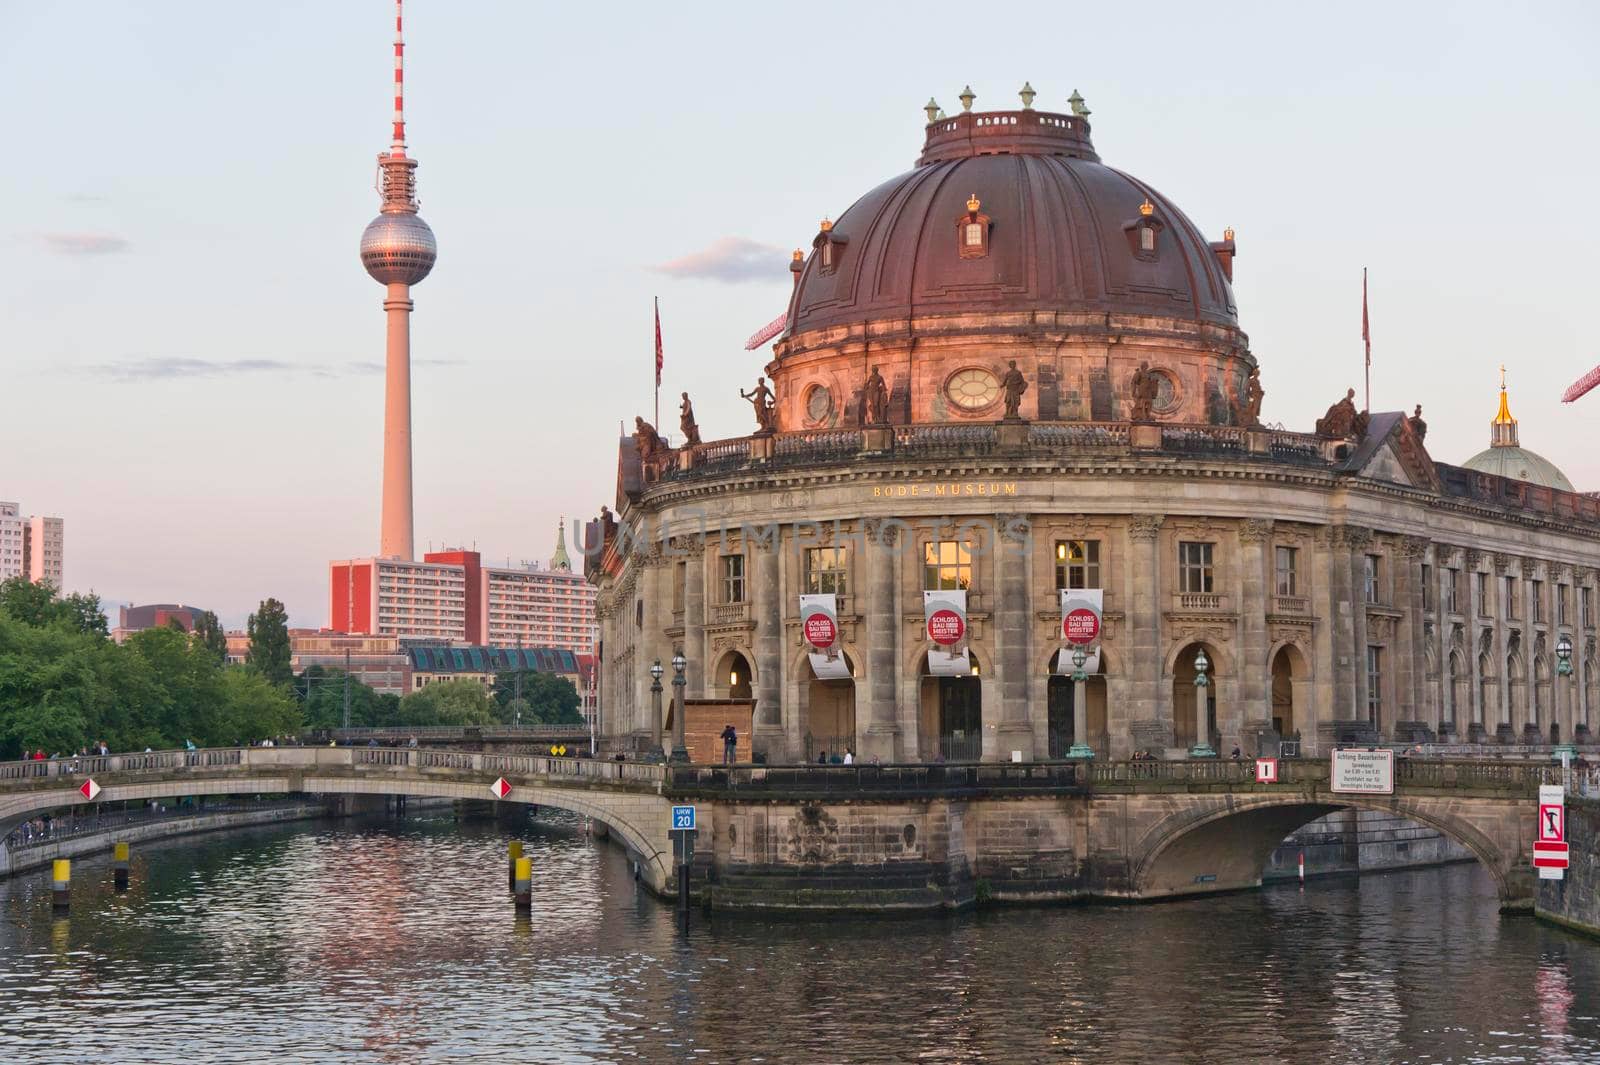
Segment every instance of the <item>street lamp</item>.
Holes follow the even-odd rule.
[[[1567,725],[1572,725],[1570,709],[1572,698],[1570,678],[1573,673],[1571,661],[1573,646],[1569,635],[1564,633],[1559,636],[1555,650],[1558,661],[1556,671],[1558,676],[1563,679],[1559,682],[1558,709],[1559,715],[1567,719]],[[1566,741],[1556,746],[1555,751],[1556,757],[1562,758],[1564,765],[1576,756],[1577,750],[1570,733],[1564,731],[1561,738]]]
[[[1196,706],[1196,742],[1189,752],[1190,758],[1217,758],[1217,752],[1209,745],[1209,731],[1207,690],[1210,683],[1207,673],[1210,663],[1202,647],[1197,652],[1194,663],[1195,672]]]
[[[671,663],[674,673],[671,683],[674,689],[674,709],[673,746],[669,761],[676,763],[686,763],[690,761],[685,742],[685,722],[684,689],[686,682],[684,674],[687,662],[680,650],[674,654]]]
[[[651,756],[653,760],[662,754],[662,698],[663,688],[661,679],[665,671],[658,658],[649,669],[652,679],[651,690],[653,719]]]
[[[1072,661],[1075,668],[1071,676],[1073,682],[1074,742],[1067,752],[1068,759],[1093,759],[1094,750],[1085,742],[1087,737],[1086,675],[1084,667],[1087,661],[1087,655],[1083,647],[1075,646],[1072,651]]]

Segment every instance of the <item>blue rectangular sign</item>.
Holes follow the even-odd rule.
[[[672,810],[672,830],[696,831],[696,807],[692,805],[673,805]]]

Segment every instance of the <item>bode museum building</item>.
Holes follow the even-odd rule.
[[[602,739],[615,749],[658,750],[674,699],[674,656],[681,655],[687,724],[732,722],[768,762],[814,760],[825,752],[890,762],[1195,755],[1266,752],[1292,741],[1307,755],[1347,741],[1587,743],[1600,694],[1595,632],[1600,499],[1576,492],[1554,465],[1521,447],[1503,386],[1488,449],[1459,466],[1429,456],[1421,413],[1358,411],[1352,391],[1302,432],[1262,423],[1263,374],[1235,312],[1232,231],[1213,242],[1155,188],[1100,161],[1080,97],[1067,114],[1035,110],[1026,89],[1021,110],[941,112],[931,103],[918,165],[867,192],[794,256],[792,296],[761,381],[736,383],[755,411],[751,435],[703,441],[685,395],[676,447],[641,418],[619,449],[616,503],[588,527],[587,573],[600,589]],[[1100,615],[1067,644],[1062,604]]]

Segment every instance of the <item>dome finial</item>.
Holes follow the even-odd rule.
[[[1079,117],[1086,118],[1092,113],[1085,105],[1085,100],[1075,88],[1069,98],[1070,107],[1073,114]]]
[[[958,98],[962,101],[963,111],[970,112],[976,96],[968,84]]]
[[[930,124],[937,120],[941,110],[934,97],[930,97],[928,102],[923,109],[927,116],[927,122]]]
[[[1032,109],[1033,101],[1037,94],[1032,88],[1030,83],[1026,79],[1024,85],[1018,93],[1023,105],[1023,109],[1028,110]]]
[[[966,205],[969,212],[975,214],[981,209],[981,202],[974,192],[970,195]]]
[[[1498,412],[1491,424],[1491,447],[1519,447],[1517,421],[1510,412],[1505,379],[1505,367],[1503,363],[1500,368],[1501,382]]]
[[[1149,200],[1147,196],[1139,207],[1139,212],[1141,216],[1146,217],[1152,216],[1154,212],[1154,206]]]

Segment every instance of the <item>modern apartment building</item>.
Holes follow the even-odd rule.
[[[23,575],[35,583],[48,582],[59,591],[64,588],[64,522],[60,517],[23,516],[16,502],[0,502],[0,581]]]

